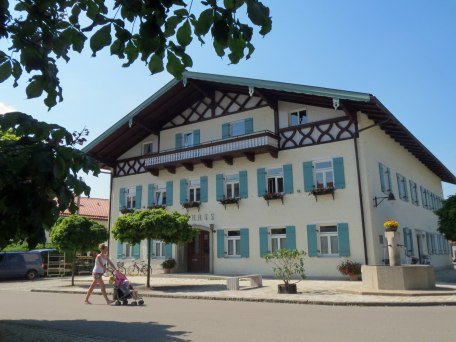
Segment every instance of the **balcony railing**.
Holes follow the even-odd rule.
[[[118,161],[117,163],[115,175],[119,177],[149,171],[154,174],[158,174],[158,170],[165,169],[173,173],[175,172],[175,167],[183,166],[192,171],[195,163],[202,163],[208,167],[212,167],[212,162],[216,160],[224,160],[230,165],[234,157],[246,156],[249,160],[254,161],[254,155],[261,153],[269,153],[277,158],[278,148],[278,137],[269,131],[261,131],[250,134],[212,141],[189,147],[169,150],[152,155]]]

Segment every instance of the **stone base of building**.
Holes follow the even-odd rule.
[[[363,265],[361,269],[362,275],[362,283],[363,289],[384,290],[426,290],[435,288],[435,275],[433,266],[427,265],[414,265],[392,266],[377,266]]]

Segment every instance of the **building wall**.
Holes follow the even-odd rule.
[[[399,230],[403,241],[403,227],[411,228],[414,251],[413,256],[418,257],[416,233],[427,233],[437,234],[438,218],[431,210],[423,208],[419,189],[421,185],[443,199],[441,180],[423,164],[404,148],[392,139],[377,126],[360,132],[359,145],[360,164],[362,177],[363,199],[366,215],[367,238],[370,264],[382,264],[383,258],[387,258],[386,239],[382,245],[380,241],[380,235],[384,235],[383,222],[390,217],[400,222]],[[386,196],[381,189],[379,169],[379,162],[390,168],[391,173],[392,191],[397,200],[391,201],[384,200],[376,209],[373,204],[373,198]],[[397,172],[406,177],[409,197],[408,202],[399,198],[398,186],[396,174]],[[438,268],[450,266],[450,260],[449,254],[431,254],[431,263]],[[419,206],[412,204],[410,198],[410,189],[408,179],[417,183],[418,191]],[[375,123],[368,119],[366,115],[358,114],[360,130]],[[423,254],[429,255],[426,240],[424,242]],[[402,252],[402,262],[411,262]]]
[[[146,143],[153,143],[153,152],[156,153],[158,152],[158,136],[153,134],[151,134],[145,139],[140,142],[123,154],[119,159],[125,159],[135,157],[142,155],[143,148],[143,144]]]
[[[314,122],[345,116],[345,113],[341,110],[336,110],[325,108],[295,103],[279,101],[278,105],[279,119],[279,128],[284,128],[289,126],[289,113],[294,111],[301,110],[305,109],[309,123]]]

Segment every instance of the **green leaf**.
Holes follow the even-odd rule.
[[[170,37],[174,35],[175,34],[175,30],[178,24],[182,22],[185,19],[182,17],[174,16],[170,16],[165,23],[165,29],[164,33],[165,37]]]
[[[213,9],[207,9],[201,13],[195,26],[195,34],[199,36],[200,35],[206,35],[212,25],[213,21],[213,13],[214,13]]]
[[[263,24],[264,17],[269,15],[269,12],[267,8],[263,4],[253,1],[249,2],[247,2],[247,12],[248,16],[252,22],[254,24],[260,26]]]
[[[191,29],[190,25],[189,20],[186,20],[184,24],[178,29],[176,36],[178,43],[182,46],[187,46],[191,43],[192,39],[191,33]]]
[[[186,68],[191,68],[193,66],[193,62],[190,56],[185,53],[182,53],[181,55],[181,59],[183,63]]]
[[[227,43],[229,35],[229,31],[230,29],[225,20],[221,19],[214,22],[214,24],[212,28],[212,34],[214,38],[214,40],[225,47],[227,46]]]
[[[179,17],[187,17],[188,15],[188,11],[185,9],[179,9],[174,11],[174,14]]]
[[[12,69],[11,63],[8,61],[6,61],[6,62],[0,65],[0,83],[3,82],[11,76],[13,70]]]
[[[164,70],[163,59],[156,54],[154,54],[151,58],[149,62],[149,69],[152,74],[155,74],[160,72]]]
[[[41,96],[41,95],[43,91],[43,83],[41,79],[35,79],[30,82],[26,89],[27,99],[34,98]]]
[[[166,67],[167,71],[172,75],[177,78],[180,79],[184,70],[184,66],[178,58],[170,51],[168,51],[168,61]]]
[[[77,35],[76,32],[73,36],[73,50],[77,52],[81,53],[84,47],[85,40],[87,39],[83,33],[77,32]]]
[[[93,52],[92,56],[95,57],[97,52],[99,51],[105,47],[110,45],[112,40],[111,35],[111,24],[108,24],[103,27],[99,30],[91,37],[90,42],[90,46]]]
[[[236,5],[235,0],[224,0],[224,7],[228,10],[232,10],[234,9]]]
[[[138,57],[138,50],[134,43],[131,41],[129,41],[126,46],[125,50],[124,51],[127,56],[128,62],[122,65],[125,67],[127,67],[133,63]]]
[[[219,57],[223,57],[225,54],[225,46],[221,45],[220,43],[215,40],[214,39],[213,44],[214,48],[216,52]]]

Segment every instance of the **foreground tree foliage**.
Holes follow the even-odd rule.
[[[58,218],[58,221],[51,231],[50,236],[52,243],[60,250],[70,254],[72,257],[72,281],[71,285],[74,286],[75,265],[76,259],[76,252],[84,253],[90,251],[98,250],[98,244],[108,240],[109,236],[107,229],[102,225],[95,221],[79,215],[69,215],[71,216]]]
[[[148,263],[147,286],[150,287],[150,240],[161,240],[166,243],[181,244],[190,242],[198,232],[188,223],[189,215],[183,215],[175,211],[171,213],[163,209],[147,209],[145,210],[138,210],[133,213],[120,216],[116,219],[113,227],[112,232],[115,239],[132,244],[136,244],[144,240],[148,240]]]
[[[436,212],[439,218],[439,226],[438,231],[444,235],[446,239],[452,241],[456,241],[456,195],[452,195],[442,202],[442,208],[438,209]]]
[[[27,241],[29,248],[33,248],[39,243],[45,243],[45,230],[51,228],[59,217],[60,212],[69,209],[73,214],[77,208],[74,197],[82,194],[89,195],[90,189],[83,180],[77,177],[78,172],[92,173],[96,176],[99,172],[99,168],[96,162],[75,147],[84,143],[87,130],[77,133],[70,133],[60,126],[39,121],[26,114],[15,112],[0,116],[0,250],[7,245],[14,242]]]
[[[11,2],[7,0],[0,0],[0,41],[6,40],[12,53],[0,50],[0,83],[13,76],[15,87],[23,71],[33,74],[26,89],[27,98],[41,97],[43,91],[47,93],[44,103],[50,108],[63,99],[56,60],[61,58],[68,62],[70,50],[81,52],[88,41],[94,57],[101,49],[108,48],[111,54],[126,60],[123,66],[127,67],[138,59],[145,63],[152,74],[166,70],[175,77],[180,78],[184,70],[193,64],[191,57],[185,52],[195,36],[202,45],[206,35],[210,34],[214,49],[218,56],[223,57],[228,51],[228,58],[234,65],[244,58],[249,59],[254,50],[252,43],[253,30],[249,22],[260,28],[259,33],[264,36],[271,30],[272,22],[268,8],[257,0],[227,0],[221,1],[211,0],[201,1],[201,5],[192,8],[193,1],[173,0],[111,0],[22,0]],[[247,13],[247,24],[242,22],[239,17]]]

